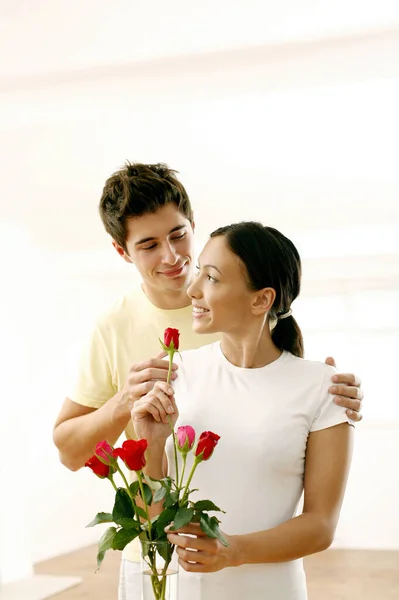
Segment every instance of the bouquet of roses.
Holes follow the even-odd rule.
[[[214,511],[224,512],[210,500],[190,501],[190,494],[194,491],[189,488],[196,469],[201,462],[209,460],[220,437],[209,431],[201,433],[196,443],[196,433],[190,425],[178,427],[176,432],[171,428],[174,444],[174,452],[176,475],[175,479],[168,476],[160,480],[153,479],[143,473],[147,443],[146,439],[125,441],[120,448],[114,448],[106,441],[99,442],[95,449],[95,454],[85,463],[98,477],[108,479],[116,491],[112,513],[99,512],[88,527],[103,523],[114,523],[103,534],[98,544],[97,565],[99,569],[108,549],[123,550],[128,543],[139,537],[142,547],[142,555],[146,565],[144,581],[150,581],[150,597],[159,600],[165,600],[168,596],[168,574],[175,547],[168,541],[165,529],[175,531],[193,522],[198,523],[203,532],[227,545],[220,531],[218,518],[207,513]],[[168,383],[170,379],[174,353],[179,349],[179,330],[168,328],[165,332],[164,341],[160,343],[169,356],[169,364]],[[186,480],[184,479],[187,455],[194,452],[193,466]],[[136,473],[136,480],[129,484],[123,469],[119,463],[119,458],[126,468]],[[153,503],[162,503],[160,512],[154,518],[150,518],[149,507]],[[179,476],[179,454],[182,462],[181,476]],[[121,481],[118,485],[114,479],[117,475]]]

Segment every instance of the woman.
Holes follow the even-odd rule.
[[[167,413],[179,424],[190,424],[198,431],[211,429],[222,437],[208,465],[197,468],[194,484],[201,490],[198,498],[210,498],[225,511],[221,526],[229,544],[227,548],[192,525],[168,536],[177,547],[181,568],[180,586],[182,600],[250,599],[305,600],[307,596],[302,557],[326,549],[332,542],[342,502],[351,460],[353,433],[344,410],[333,403],[327,389],[333,368],[325,364],[304,360],[302,334],[293,316],[291,305],[300,292],[301,264],[297,250],[290,240],[275,229],[250,221],[220,228],[212,233],[200,257],[197,278],[188,290],[193,306],[193,327],[199,333],[222,332],[221,342],[184,353],[174,392],[165,382],[158,382],[152,391],[135,404],[132,414],[136,435],[149,441],[147,473],[155,477],[165,476],[165,450],[173,476],[173,457]],[[295,517],[297,505],[304,490],[303,512]]]

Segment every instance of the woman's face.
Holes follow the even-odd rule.
[[[193,330],[199,333],[211,333],[218,332],[233,333],[243,328],[249,319],[253,319],[252,306],[257,293],[249,290],[246,278],[246,272],[245,267],[238,257],[231,251],[223,235],[209,239],[199,258],[197,272],[193,283],[188,289],[188,294],[192,300],[193,310]]]

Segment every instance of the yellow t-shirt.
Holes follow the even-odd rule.
[[[75,384],[69,396],[76,403],[90,407],[99,408],[123,388],[130,367],[134,364],[157,356],[162,350],[158,337],[163,340],[164,331],[168,326],[180,330],[180,350],[194,349],[219,340],[220,335],[199,335],[192,331],[192,307],[188,306],[181,309],[167,310],[156,307],[148,299],[140,287],[139,287],[123,297],[105,314],[99,319],[81,359]],[[136,540],[125,548],[122,557],[135,561],[140,560],[139,544]],[[126,438],[135,437],[131,422],[125,430]]]

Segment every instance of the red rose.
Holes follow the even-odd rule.
[[[89,467],[98,477],[102,478],[106,478],[110,475],[110,471],[115,472],[115,470],[109,466],[103,463],[98,457],[94,455],[85,463],[85,466]]]
[[[179,347],[179,334],[180,336],[179,330],[172,328],[167,328],[164,333],[164,345],[168,348],[170,348],[172,342],[173,344],[173,349],[178,351]]]
[[[129,469],[133,471],[138,471],[142,470],[146,463],[144,454],[148,445],[147,440],[144,439],[140,440],[127,440],[123,443],[121,448],[116,448],[113,452],[113,456],[121,458]]]
[[[212,453],[220,438],[220,436],[212,432],[208,431],[202,433],[199,438],[196,450],[194,455],[202,460],[207,460],[211,457]]]
[[[95,455],[106,465],[112,464],[113,456],[113,448],[106,440],[99,442],[96,446],[95,451]]]

